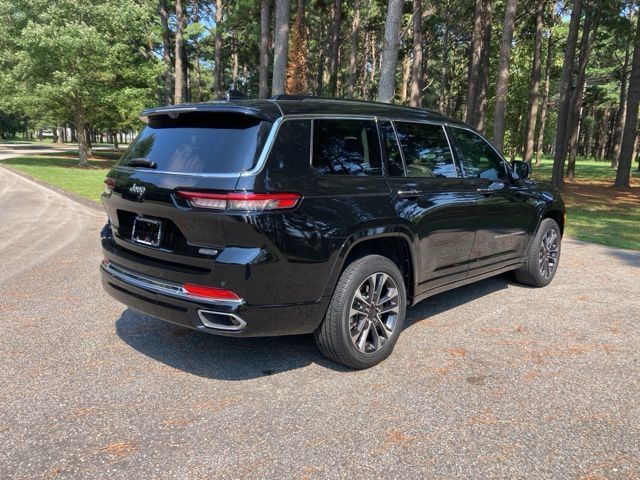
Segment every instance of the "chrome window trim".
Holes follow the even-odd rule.
[[[141,275],[123,267],[108,262],[107,264],[101,264],[101,269],[113,277],[126,283],[150,292],[157,293],[188,301],[193,301],[208,304],[226,307],[236,307],[244,303],[244,299],[234,300],[217,300],[209,299],[188,294],[180,284]]]
[[[447,125],[443,125],[443,129],[447,140],[452,157],[457,168],[458,178],[464,179],[466,176],[464,168],[463,162],[459,160],[457,155],[455,153],[451,140],[449,136],[448,127]]]
[[[397,131],[395,124],[395,121],[388,120],[392,127],[394,134],[398,150],[399,150],[403,167],[403,171],[404,175],[401,177],[397,177],[400,178],[406,178],[407,176],[407,169],[406,162],[403,150],[401,145],[399,139]],[[394,178],[390,175],[387,175],[391,178]]]
[[[496,153],[503,164],[503,168],[505,169],[506,177],[505,179],[510,179],[512,171],[508,163],[504,157],[493,145],[486,137],[474,129],[465,125],[455,124],[455,125],[447,123],[446,122],[446,126],[455,129],[465,130],[474,134],[480,138]],[[466,174],[464,178],[471,179],[478,178],[476,177],[466,177]],[[463,163],[461,160],[461,166]]]
[[[457,167],[458,162],[449,136],[446,127],[467,130],[479,136],[496,152],[503,163],[508,176],[510,171],[508,164],[504,158],[487,139],[472,128],[457,123],[453,124],[448,122],[444,119],[409,119],[391,115],[385,116],[362,114],[364,115],[344,114],[285,114],[275,120],[256,163],[251,169],[237,172],[225,173],[191,173],[118,166],[113,167],[115,171],[130,172],[142,172],[155,174],[210,178],[233,178],[254,176],[262,172],[276,139],[278,133],[283,123],[289,120],[311,120],[311,126],[309,163],[312,167],[313,149],[313,119],[336,119],[369,120],[376,122],[383,121],[388,121],[392,123],[401,155],[405,172],[405,177],[391,177],[385,173],[380,177],[399,178],[429,178],[427,177],[407,177],[406,162],[398,137],[395,122],[401,122],[425,124],[441,126],[444,130],[452,157]],[[464,176],[464,167],[460,161],[463,178],[470,178]],[[280,108],[276,101],[272,102]]]

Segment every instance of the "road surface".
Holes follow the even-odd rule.
[[[640,254],[565,239],[560,267],[553,285],[543,290],[521,287],[505,275],[431,298],[409,311],[409,322],[391,358],[368,371],[351,372],[323,359],[308,336],[264,339],[236,339],[211,336],[163,323],[125,308],[102,292],[97,271],[100,260],[98,233],[106,217],[100,210],[89,208],[0,167],[0,478],[89,478],[93,479],[170,478],[568,478],[640,478]]]

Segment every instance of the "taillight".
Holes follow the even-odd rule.
[[[238,301],[242,299],[237,294],[232,291],[214,287],[209,287],[191,284],[185,284],[181,287],[187,294],[214,300],[225,300]]]
[[[180,191],[176,192],[179,197],[187,199],[190,205],[194,207],[221,210],[248,211],[263,211],[278,210],[294,208],[299,202],[302,196],[294,193],[244,193],[236,192],[223,194],[203,192],[187,191]]]
[[[104,181],[105,186],[104,193],[108,195],[111,195],[115,186],[115,180],[111,178],[107,177]]]

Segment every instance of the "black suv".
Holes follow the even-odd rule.
[[[403,327],[406,308],[434,294],[514,269],[520,282],[539,287],[549,284],[557,270],[566,209],[558,193],[549,186],[527,180],[530,166],[518,161],[509,166],[497,150],[470,127],[430,111],[383,104],[302,97],[280,96],[270,100],[244,100],[164,107],[142,112],[145,128],[108,175],[103,201],[110,221],[101,234],[104,259],[101,268],[104,287],[114,298],[136,309],[162,319],[205,332],[232,336],[260,336],[314,333],[319,348],[328,358],[355,368],[371,367],[390,354]]]

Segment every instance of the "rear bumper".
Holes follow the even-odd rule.
[[[313,332],[319,325],[326,311],[326,301],[312,303],[277,305],[251,306],[242,301],[214,301],[201,298],[192,298],[180,291],[179,285],[142,275],[124,268],[113,262],[101,265],[102,284],[106,292],[120,302],[135,309],[160,319],[183,326],[212,334],[248,337],[304,334]]]

